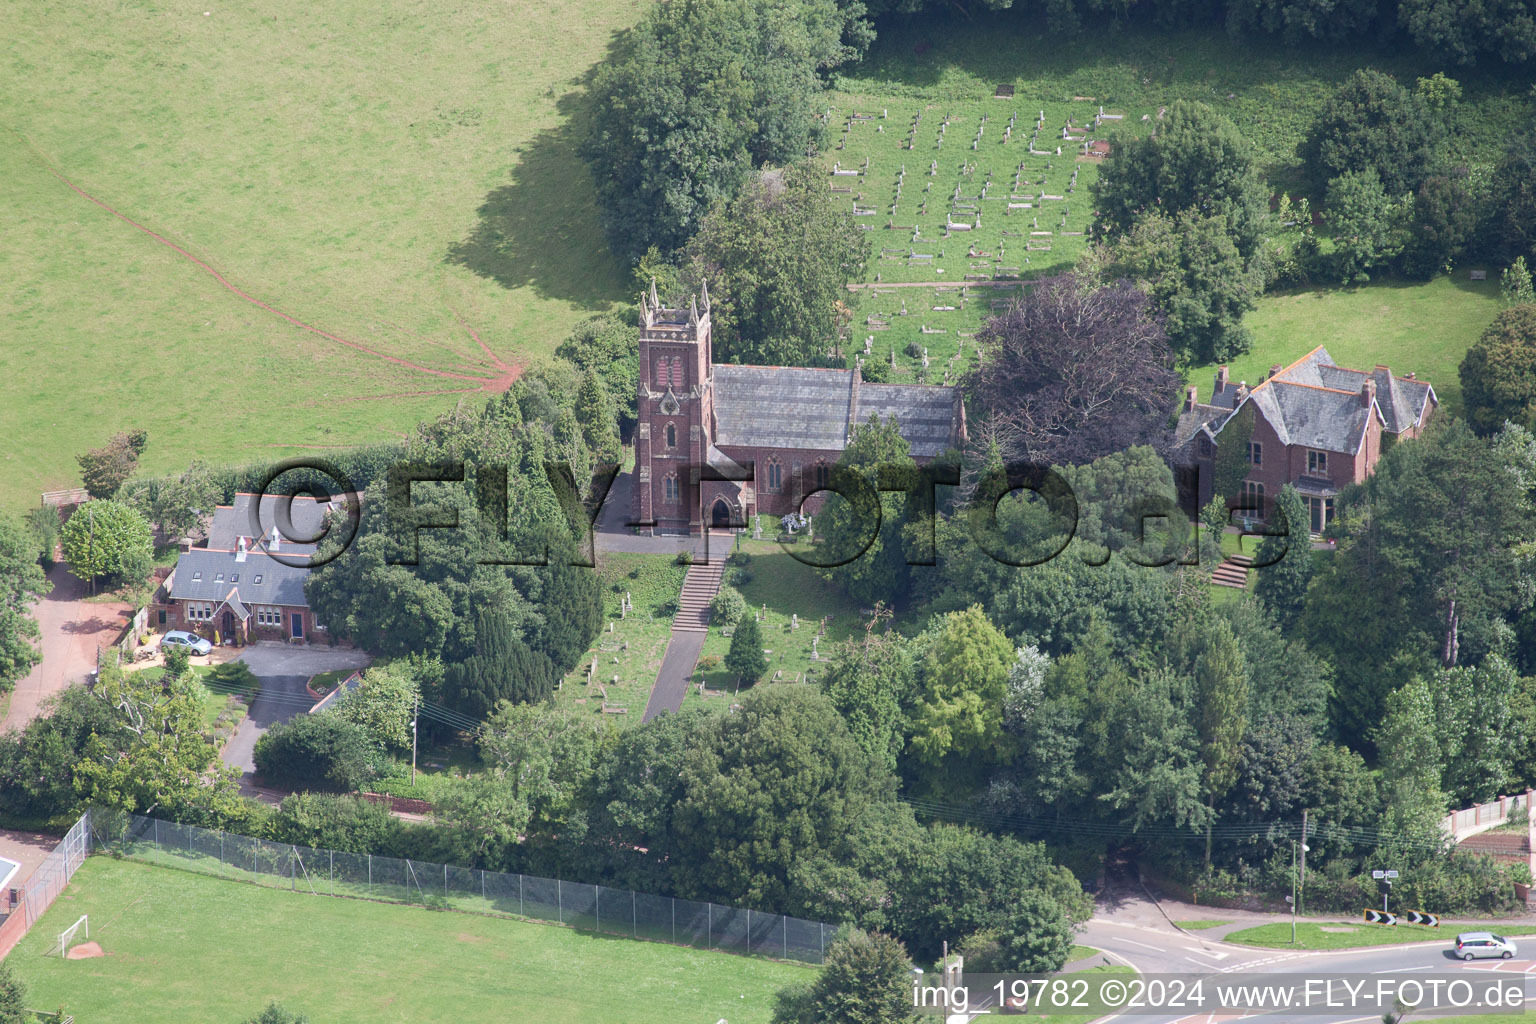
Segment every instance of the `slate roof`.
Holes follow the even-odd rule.
[[[253,538],[254,534],[251,512],[257,496],[248,492],[235,495],[233,506],[216,506],[208,538],[208,549],[234,551],[240,536]],[[344,507],[344,501],[339,497],[331,504],[318,503],[311,497],[299,495],[293,498],[290,507],[292,527],[287,533],[295,537],[313,537],[321,534],[324,515],[333,507]],[[276,522],[278,495],[261,495],[259,523],[263,536],[267,538]],[[315,551],[315,544],[305,544],[290,539],[280,531],[279,551],[306,554]]]
[[[1369,417],[1377,411],[1363,404],[1359,394],[1326,389],[1318,386],[1298,384],[1276,378],[1253,390],[1251,398],[1277,433],[1281,443],[1344,453],[1353,453],[1359,448]]]
[[[894,415],[915,457],[935,457],[955,444],[957,390],[953,387],[859,383],[857,408],[850,410],[854,395],[852,370],[769,367],[716,364],[713,368],[715,443],[720,446],[804,449],[840,451],[846,447],[850,423],[863,424],[873,412],[885,420]]]
[[[170,597],[175,600],[222,602],[234,596],[237,601],[246,605],[278,605],[308,607],[302,586],[310,569],[285,565],[260,552],[249,552],[243,561],[238,561],[236,552],[207,549],[193,549],[181,554],[170,580]]]

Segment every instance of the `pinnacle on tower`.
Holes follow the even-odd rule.
[[[710,313],[710,301],[707,286],[707,281],[701,281],[701,288],[703,307],[706,314]]]
[[[695,295],[690,297],[690,311],[689,322],[690,326],[698,326],[699,320],[697,302],[697,296]]]
[[[653,309],[660,309],[661,307],[658,296],[655,277],[653,276],[651,280],[650,293],[650,304]]]

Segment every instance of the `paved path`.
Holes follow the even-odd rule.
[[[19,730],[40,713],[43,702],[69,685],[83,681],[95,664],[98,644],[104,646],[116,640],[128,620],[129,606],[121,602],[87,602],[88,587],[60,563],[47,573],[54,589],[30,610],[40,624],[43,660],[17,684],[7,712],[0,724],[0,731]]]
[[[642,721],[649,721],[664,711],[676,712],[680,708],[708,632],[674,629],[644,713]]]
[[[353,649],[298,647],[262,644],[244,648],[239,657],[261,681],[261,692],[251,706],[249,713],[224,748],[220,759],[242,771],[241,788],[244,794],[260,797],[261,792],[254,784],[252,776],[254,769],[253,752],[257,739],[271,727],[309,710],[315,702],[304,687],[308,679],[318,673],[343,668],[362,668],[372,660],[365,652]]]

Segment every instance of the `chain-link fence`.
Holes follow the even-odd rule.
[[[48,855],[18,890],[20,902],[0,925],[0,957],[4,956],[31,928],[63,890],[88,855],[92,833],[91,816],[88,811],[78,819],[55,849]]]
[[[583,930],[687,946],[820,964],[837,926],[779,915],[562,880],[277,843],[134,815],[112,819],[97,815],[96,842],[134,860],[295,891],[387,902],[420,904],[447,909],[552,922]]]

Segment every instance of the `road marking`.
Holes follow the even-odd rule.
[[[1228,958],[1232,954],[1224,952],[1216,952],[1194,947],[1185,947],[1186,949],[1199,955],[1206,956],[1218,961]]]
[[[1166,951],[1166,947],[1153,946],[1123,937],[1119,940],[1146,949],[1161,953]]]
[[[1399,968],[1383,970],[1372,972],[1374,974],[1407,972],[1420,971],[1427,971],[1437,969],[1432,965],[1428,966],[1423,966]]]

